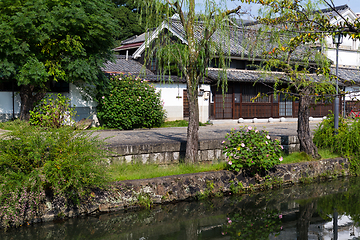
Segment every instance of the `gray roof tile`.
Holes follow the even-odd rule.
[[[127,61],[125,57],[126,56],[119,56],[118,54],[117,58],[114,63],[109,61],[104,64],[104,68],[102,68],[102,71],[109,73],[126,73],[137,74],[137,75],[144,71],[143,65],[138,62],[139,61],[133,60],[130,56]],[[147,69],[146,70],[146,75],[154,75],[154,73]]]
[[[358,84],[356,85],[360,84],[360,69],[356,68],[349,68],[339,67],[338,70],[338,75],[341,81],[345,83],[347,85]],[[331,69],[331,73],[335,75],[336,71],[335,67],[332,67]]]

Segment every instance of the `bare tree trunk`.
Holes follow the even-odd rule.
[[[20,91],[21,104],[20,113],[20,120],[24,120],[27,121],[30,119],[30,115],[29,111],[33,109],[36,102],[40,100],[45,96],[46,92],[44,91],[38,92],[35,94],[33,94],[35,89],[34,85],[22,85]]]
[[[187,93],[189,105],[189,124],[187,130],[187,141],[186,148],[185,163],[194,163],[198,162],[198,139],[199,121],[199,117],[198,96],[198,91],[196,86],[193,90],[192,88],[188,86],[187,91],[188,89],[188,95]]]
[[[311,101],[311,96],[309,96],[309,92],[305,90],[304,94],[300,95],[299,103],[298,120],[298,136],[300,143],[300,151],[304,152],[309,155],[316,159],[320,158],[320,155],[318,153],[317,148],[313,142],[311,135],[311,133],[309,123],[309,109]]]

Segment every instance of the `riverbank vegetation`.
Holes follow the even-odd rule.
[[[75,131],[72,127],[52,128],[45,129],[34,126],[25,126],[28,124],[23,125],[9,132],[2,134],[0,140],[0,223],[4,226],[18,226],[22,224],[25,219],[28,219],[35,215],[40,205],[44,200],[46,196],[64,197],[69,204],[78,204],[82,196],[87,193],[89,188],[95,186],[101,186],[108,181],[105,172],[104,166],[106,153],[103,147],[103,142],[90,135],[92,133]]]
[[[358,120],[347,121],[346,119],[340,117],[339,122],[339,128],[335,133],[334,124],[334,116],[330,115],[327,119],[323,120],[320,125],[314,136],[314,142],[318,147],[323,148],[328,148],[332,152],[348,158],[350,160],[352,173],[356,175],[360,175],[360,121]]]
[[[70,204],[78,204],[81,198],[92,187],[101,186],[109,182],[124,180],[150,178],[173,175],[228,169],[230,165],[229,161],[217,164],[199,164],[195,165],[177,164],[166,166],[136,163],[132,164],[109,164],[106,157],[107,153],[104,149],[104,142],[92,136],[90,131],[80,131],[68,126],[63,126],[59,128],[42,127],[31,125],[27,122],[18,121],[0,123],[0,128],[5,128],[11,131],[2,134],[0,140],[0,221],[3,226],[18,226],[22,224],[24,219],[28,219],[39,210],[39,204],[44,202],[46,197],[62,197]],[[266,160],[270,155],[273,159],[267,169],[275,164],[284,163],[292,163],[315,160],[303,153],[293,153],[287,156],[281,152],[281,146],[279,142],[271,142],[267,133],[247,128],[244,136],[239,136],[233,131],[228,143],[224,142],[225,153],[230,153],[229,147],[237,150],[231,161],[235,162],[241,160],[239,147],[244,149],[252,144],[262,152],[248,158],[241,168],[255,164],[265,164],[263,158],[257,158],[261,155]],[[337,137],[332,134],[332,121],[330,117],[320,125],[315,134],[315,142],[320,148],[328,148],[319,152],[325,158],[331,158],[339,156],[350,156],[353,168],[358,170],[357,159],[359,148],[356,142],[360,132],[360,123],[356,121],[349,125],[342,123]],[[255,134],[259,134],[259,139],[255,138]],[[251,143],[257,139],[259,142]],[[268,146],[273,146],[269,151]]]

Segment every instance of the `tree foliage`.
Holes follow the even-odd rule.
[[[114,9],[113,7],[112,12],[114,16],[118,21],[121,28],[121,31],[119,31],[117,37],[116,35],[117,45],[119,45],[121,41],[126,39],[135,35],[138,35],[144,32],[144,26],[140,24],[139,20],[140,16],[140,14],[137,8],[137,6],[136,2],[129,0],[112,0],[115,4]]]
[[[56,81],[63,80],[67,82],[73,82],[82,81],[88,83],[97,84],[99,80],[100,68],[107,59],[111,59],[111,49],[114,45],[114,37],[119,29],[117,22],[110,13],[110,9],[114,6],[107,0],[77,0],[73,1],[59,0],[1,0],[0,5],[0,74],[3,79],[11,79],[21,86],[21,119],[28,119],[30,110],[35,102],[43,97],[50,81]]]
[[[187,142],[185,162],[197,162],[199,120],[198,97],[198,89],[199,85],[203,80],[206,74],[207,68],[212,57],[216,55],[220,58],[219,64],[225,71],[229,62],[226,57],[229,53],[226,42],[229,42],[230,20],[230,15],[238,12],[240,7],[230,10],[223,10],[216,5],[213,1],[205,1],[204,6],[205,10],[200,13],[196,13],[195,8],[197,1],[193,0],[183,0],[179,1],[171,0],[165,1],[155,0],[140,1],[140,5],[145,11],[147,19],[155,19],[156,25],[171,24],[175,22],[180,26],[183,37],[181,44],[170,34],[166,34],[166,31],[160,32],[149,32],[147,41],[155,40],[151,43],[153,48],[147,48],[146,59],[152,59],[155,54],[159,62],[165,63],[168,67],[160,67],[159,69],[161,74],[169,73],[171,69],[169,66],[171,61],[167,61],[167,59],[175,60],[176,67],[178,66],[180,74],[186,79],[187,89],[187,93],[189,104],[189,125],[187,131]],[[164,16],[163,7],[165,3],[169,10],[165,12],[166,19],[163,23],[159,15]],[[153,40],[154,34],[157,34],[157,38]],[[173,16],[174,12],[177,15]]]
[[[274,88],[275,92],[284,94],[289,98],[299,100],[298,127],[298,135],[300,142],[300,150],[315,157],[319,157],[316,147],[312,141],[309,125],[309,112],[311,104],[320,101],[331,102],[335,95],[334,78],[331,74],[330,69],[330,61],[320,52],[315,47],[315,43],[322,49],[326,48],[325,37],[330,36],[339,31],[340,27],[330,25],[330,19],[319,10],[318,2],[314,1],[302,0],[288,1],[290,0],[243,0],[243,2],[249,2],[262,4],[263,8],[257,22],[258,30],[256,39],[262,44],[263,40],[267,41],[267,46],[272,45],[273,49],[264,49],[262,55],[264,59],[268,59],[261,67],[269,72],[277,70],[283,73],[276,77],[276,82]]]

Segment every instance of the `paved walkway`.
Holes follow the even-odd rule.
[[[150,129],[118,131],[114,130],[108,131],[96,131],[100,138],[102,139],[109,138],[105,140],[110,144],[119,145],[137,145],[142,144],[172,142],[179,142],[186,141],[187,127],[178,127],[176,128],[160,128]],[[239,128],[245,126],[250,126],[255,127],[260,130],[264,129],[269,132],[270,135],[297,135],[297,122],[287,122],[265,123],[251,123],[241,124],[230,121],[227,123],[217,124],[199,127],[199,140],[224,139],[226,134],[233,128]],[[310,121],[310,127],[313,131],[320,122],[321,121]]]

